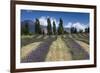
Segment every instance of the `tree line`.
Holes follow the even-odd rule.
[[[50,18],[47,18],[47,34],[50,35],[55,34],[53,35],[59,34],[59,35],[64,33],[63,22],[64,21],[60,18],[59,22],[59,26],[57,30],[55,22],[54,20],[52,24]],[[38,34],[44,34],[45,31],[41,29],[39,19],[36,18],[35,25],[35,33]],[[52,26],[53,23],[53,28]]]
[[[59,35],[68,33],[66,32],[68,31],[65,31],[63,26],[63,22],[62,18],[59,19],[59,23],[58,28],[56,28],[56,24],[54,20],[52,24],[50,18],[47,18],[47,24],[46,28],[47,32],[46,34],[49,35],[57,35],[55,34]],[[35,24],[34,22],[35,26],[35,34],[45,34],[45,32],[45,30],[42,30],[39,19],[37,17],[35,20]],[[31,33],[29,31],[29,27],[28,23],[25,23],[24,29],[23,27],[21,30],[21,34],[27,35]],[[82,33],[83,31],[84,30],[77,31],[77,28],[73,27],[71,27],[70,30],[71,33]],[[85,32],[88,33],[89,33],[89,27],[87,28],[85,28]],[[53,26],[52,27],[52,25],[53,25]]]
[[[81,28],[78,32],[77,29],[78,28],[72,27],[71,27],[70,31],[71,29],[71,33],[82,33],[83,31]],[[89,29],[90,30],[88,26],[87,29],[86,27],[84,32],[86,33],[89,33]]]

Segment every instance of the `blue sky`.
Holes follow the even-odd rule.
[[[52,21],[53,19],[56,23],[57,25],[59,23],[59,19],[62,18],[63,22],[63,25],[66,26],[70,24],[68,23],[72,24],[79,23],[83,25],[89,25],[89,13],[85,13],[73,12],[62,12],[58,11],[60,12],[56,11],[44,11],[30,10],[21,10],[21,21],[28,20],[32,20],[32,21],[36,19],[37,17],[41,22],[41,24],[45,24],[46,22],[46,18],[49,17],[50,17]]]

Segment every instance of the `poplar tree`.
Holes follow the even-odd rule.
[[[51,35],[52,34],[52,30],[50,18],[48,18],[47,21],[47,29],[48,35]]]
[[[35,25],[35,33],[37,34],[41,34],[41,30],[40,23],[39,19],[36,18]]]
[[[59,35],[64,33],[63,22],[64,21],[60,18],[59,22],[58,33]]]
[[[53,22],[53,30],[54,36],[56,33],[56,25],[54,20]]]

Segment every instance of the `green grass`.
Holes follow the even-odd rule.
[[[24,36],[26,35],[22,36],[21,37],[21,47],[25,46],[26,45],[36,42],[41,42],[47,39],[48,37],[49,36],[37,35],[30,35]]]

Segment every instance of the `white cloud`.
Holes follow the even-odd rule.
[[[56,25],[58,28],[58,24],[59,22],[53,17],[46,16],[42,16],[39,18],[40,24],[40,25],[47,26],[47,18],[50,18],[51,22],[51,24],[52,24],[54,20]]]
[[[69,22],[68,24],[63,27],[68,28],[74,27],[77,28],[77,32],[78,31],[82,29],[84,32],[85,30],[85,28],[89,26],[89,24],[85,25],[86,24],[81,24],[80,22],[76,22],[76,23]]]
[[[72,22],[69,22],[68,24],[63,27],[67,28],[71,28],[72,24],[73,26]]]
[[[86,27],[85,25],[78,22],[76,24],[75,22],[72,26],[77,28],[77,31],[82,30],[84,31]]]
[[[40,25],[47,26],[47,17],[43,16],[39,18],[40,24]]]
[[[53,21],[54,21],[56,25],[57,28],[59,23],[54,17],[50,17],[51,23],[52,25]]]

